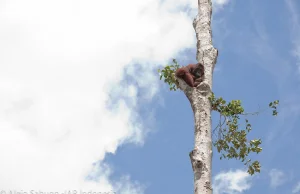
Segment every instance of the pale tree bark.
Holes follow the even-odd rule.
[[[211,172],[212,166],[212,141],[211,118],[211,105],[208,98],[212,92],[212,86],[213,70],[217,60],[218,52],[212,45],[211,21],[212,9],[212,4],[211,0],[198,0],[198,14],[194,20],[193,25],[196,33],[197,43],[197,61],[204,65],[204,81],[197,86],[197,88],[192,88],[187,86],[184,81],[178,79],[179,83],[179,88],[184,91],[191,104],[194,113],[195,131],[195,144],[194,149],[190,153],[190,157],[194,174],[194,194],[212,194]]]

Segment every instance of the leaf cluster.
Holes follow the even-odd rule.
[[[277,107],[279,104],[279,100],[275,100],[275,101],[269,103],[269,107],[273,109],[272,114],[273,116],[277,116],[278,112],[277,111]]]
[[[248,140],[248,134],[252,129],[248,119],[245,119],[244,126],[241,130],[240,117],[250,114],[245,113],[240,100],[233,100],[227,103],[223,98],[216,98],[214,94],[208,98],[211,103],[212,109],[220,113],[220,120],[218,125],[216,129],[218,129],[218,136],[217,140],[213,143],[217,150],[221,155],[220,159],[226,158],[229,159],[234,158],[242,161],[248,168],[248,174],[252,175],[257,172],[261,172],[260,171],[261,164],[257,161],[251,162],[251,159],[249,159],[249,154],[254,153],[259,153],[263,150],[260,146],[262,142],[261,139]],[[273,114],[275,117],[277,114],[277,106],[280,102],[277,100],[270,103],[269,107],[274,109]]]
[[[178,89],[178,84],[175,78],[175,74],[176,70],[180,67],[176,60],[177,59],[172,59],[173,63],[172,65],[168,65],[166,66],[162,69],[158,69],[158,73],[160,74],[160,80],[164,79],[164,82],[168,84],[169,85],[169,89],[175,91]]]

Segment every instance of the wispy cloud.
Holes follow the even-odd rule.
[[[246,172],[241,170],[237,170],[233,171],[231,170],[227,172],[222,172],[213,177],[213,190],[215,194],[237,194],[242,193],[247,190],[250,189],[251,185],[250,180],[251,180],[251,176]]]
[[[268,72],[275,77],[278,85],[282,85],[285,81],[290,75],[292,71],[290,70],[292,69],[288,62],[282,54],[280,50],[273,47],[271,43],[269,38],[269,34],[266,30],[266,27],[262,18],[261,20],[256,17],[258,16],[253,16],[255,29],[255,38],[251,37],[252,40],[250,45],[252,50],[253,50],[255,55],[257,55],[257,60],[254,60],[260,67]],[[255,14],[254,10],[252,15],[256,15]]]
[[[293,193],[299,193],[300,191],[300,180],[293,189],[292,192]]]
[[[270,187],[272,188],[276,188],[286,182],[287,178],[283,171],[281,171],[277,169],[271,169],[270,173],[269,171],[270,183]]]
[[[290,24],[291,34],[291,41],[292,41],[294,45],[294,49],[292,51],[293,56],[296,57],[297,61],[298,71],[300,74],[300,37],[299,33],[300,29],[299,14],[298,10],[296,9],[297,5],[296,6],[296,1],[292,0],[285,0],[286,3],[291,16],[291,21],[290,19],[291,25]]]
[[[214,11],[218,11],[224,8],[224,6],[228,4],[230,1],[231,0],[212,0],[213,6]]]
[[[296,121],[299,116],[299,109],[295,100],[299,98],[299,92],[297,87],[295,87],[296,72],[296,68],[295,63],[291,63],[291,59],[289,54],[286,50],[282,50],[282,47],[274,47],[273,40],[271,39],[282,37],[288,40],[289,36],[287,35],[275,35],[267,28],[265,15],[264,15],[262,10],[257,7],[256,8],[257,4],[253,4],[253,8],[251,12],[252,17],[254,24],[254,33],[249,33],[248,37],[251,41],[250,46],[245,57],[253,57],[252,62],[257,64],[260,67],[272,75],[276,84],[278,88],[278,97],[277,97],[280,101],[280,106],[279,115],[277,118],[277,124],[269,132],[267,136],[267,142],[272,144],[272,141],[277,138],[282,138],[289,135],[290,131],[294,130],[294,126]],[[287,130],[282,130],[283,126]],[[248,53],[254,51],[254,52],[249,54]],[[286,122],[288,118],[289,122]]]

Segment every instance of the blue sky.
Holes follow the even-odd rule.
[[[192,111],[188,101],[182,92],[170,92],[165,84],[158,79],[157,69],[176,58],[181,65],[195,62],[196,41],[192,22],[197,10],[197,0],[169,0],[89,1],[54,0],[50,2],[31,0],[25,1],[0,1],[0,188],[6,190],[28,191],[33,190],[62,192],[67,189],[75,190],[114,191],[123,194],[193,193],[193,173],[188,155],[194,144]],[[214,46],[220,51],[214,74],[213,91],[218,96],[222,96],[227,100],[240,99],[248,113],[266,108],[271,101],[280,99],[279,116],[271,117],[271,109],[250,118],[253,129],[249,137],[263,139],[263,153],[252,156],[263,164],[261,173],[251,177],[246,172],[246,168],[237,160],[220,160],[216,151],[213,155],[213,182],[215,194],[264,193],[300,193],[300,152],[298,146],[300,107],[298,100],[300,96],[300,2],[293,0],[253,1],[215,0],[212,25]],[[214,112],[212,121],[215,127],[218,117]]]

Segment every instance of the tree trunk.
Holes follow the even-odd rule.
[[[193,25],[196,33],[197,43],[197,61],[204,65],[204,81],[197,86],[197,88],[191,88],[186,85],[184,81],[178,79],[180,89],[182,89],[190,102],[194,113],[195,131],[195,143],[194,150],[190,152],[190,157],[194,174],[194,194],[212,194],[211,178],[212,156],[212,141],[211,118],[211,105],[208,98],[212,92],[212,84],[213,72],[216,61],[217,60],[218,52],[212,45],[211,21],[212,9],[212,4],[211,0],[198,0],[198,14],[194,20]]]

